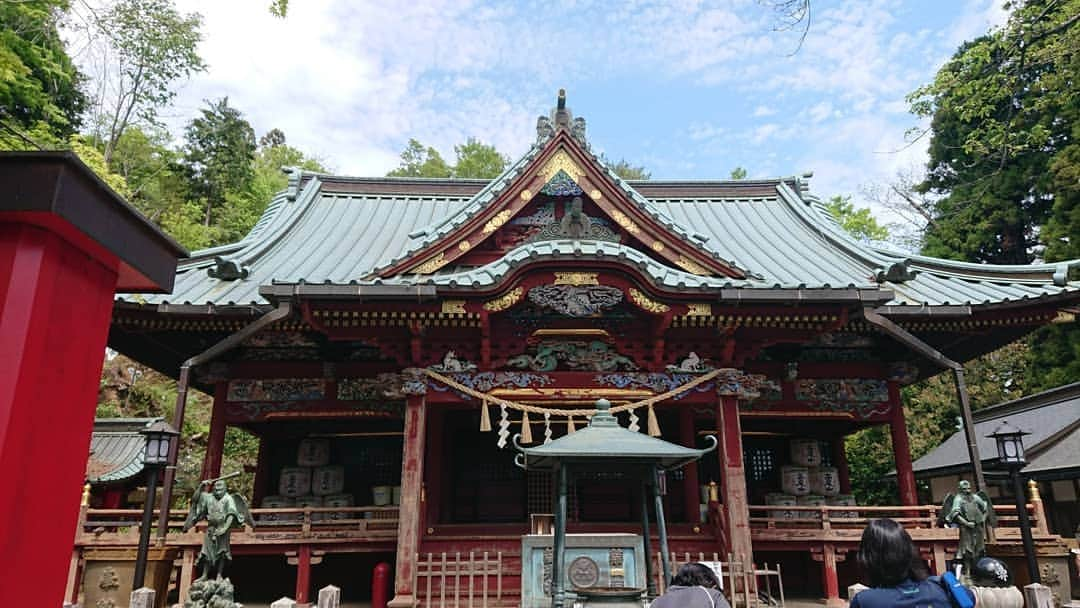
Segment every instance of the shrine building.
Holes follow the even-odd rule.
[[[573,117],[561,97],[557,108],[537,121],[536,141],[494,180],[342,177],[294,170],[250,233],[239,242],[196,252],[180,264],[171,294],[117,297],[109,339],[112,348],[214,398],[203,478],[220,476],[225,430],[237,427],[259,438],[259,454],[252,499],[257,527],[233,534],[234,580],[239,591],[260,586],[305,602],[323,584],[342,586],[344,598],[368,599],[373,565],[392,564],[394,605],[467,605],[520,605],[523,535],[542,530],[552,511],[552,475],[515,467],[514,435],[522,445],[539,445],[586,426],[596,398],[607,398],[622,426],[691,448],[720,447],[698,462],[663,477],[669,541],[676,565],[691,559],[782,566],[784,586],[835,602],[855,576],[854,552],[868,517],[900,516],[934,570],[941,570],[957,544],[956,530],[935,527],[935,505],[919,505],[899,389],[1018,339],[1080,302],[1079,260],[1055,264],[997,267],[898,253],[855,240],[840,229],[803,177],[749,180],[625,181],[592,151],[583,119]],[[640,481],[601,471],[577,477],[569,492],[569,533],[638,533],[641,519]],[[843,438],[875,424],[890,428],[900,494],[892,507],[864,507],[853,503]],[[184,513],[174,507],[165,543],[181,550],[180,595],[184,595],[202,536],[178,531]],[[132,542],[131,532],[94,533],[94,509],[88,509],[75,551]],[[1041,555],[1059,556],[1060,538],[1050,534],[1032,502]],[[611,549],[611,563],[599,564],[613,586],[624,569],[622,549]],[[1019,547],[1017,530],[1001,529],[997,543]]]

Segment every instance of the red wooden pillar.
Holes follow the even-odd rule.
[[[414,587],[415,564],[422,524],[421,511],[422,507],[421,498],[423,477],[426,406],[424,394],[412,394],[407,397],[405,413],[403,454],[401,483],[402,487],[399,517],[398,542],[395,573],[395,597],[389,602],[388,607],[413,607],[419,605]]]
[[[719,432],[719,447],[721,498],[723,505],[723,520],[728,546],[724,548],[737,559],[752,561],[753,555],[749,521],[748,499],[741,441],[741,426],[738,408],[738,398],[734,395],[721,395],[721,403],[717,410],[717,428]]]
[[[295,600],[297,604],[302,605],[310,604],[310,579],[312,559],[311,549],[310,545],[301,545],[298,547],[297,564],[297,573],[295,594],[296,594]]]
[[[0,571],[0,593],[6,606],[54,606],[62,604],[72,553],[72,531],[76,528],[100,376],[115,290],[171,290],[177,256],[184,251],[134,213],[70,153],[6,153],[0,154],[0,345],[0,487],[0,550],[5,562]]]
[[[201,473],[203,480],[215,478],[221,475],[221,469],[225,436],[227,428],[224,412],[225,403],[227,392],[227,382],[219,381],[215,387],[207,446]]]
[[[826,606],[829,608],[841,608],[847,604],[840,598],[837,569],[837,558],[835,546],[831,543],[825,543],[822,550],[823,584],[826,598]]]
[[[845,440],[845,436],[836,436],[832,442],[832,459],[838,473],[838,480],[841,493],[847,494],[851,492],[850,473],[849,467],[846,455]]]
[[[918,502],[916,486],[913,470],[909,441],[903,409],[899,394],[899,385],[895,382],[889,382],[889,393],[892,410],[889,423],[894,452],[899,490],[899,498],[902,505],[916,505]]]
[[[699,481],[697,463],[691,463],[683,468],[684,480],[683,484],[686,521],[692,524],[697,524],[701,521]],[[693,408],[688,406],[680,406],[679,415],[680,423],[680,443],[686,447],[692,448],[696,447],[696,440]]]

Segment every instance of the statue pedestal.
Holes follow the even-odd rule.
[[[115,547],[113,548],[89,548],[84,550],[85,568],[83,578],[83,606],[110,605],[119,608],[128,608],[132,591],[135,563],[137,552],[135,548]],[[180,551],[175,548],[155,548],[151,547],[148,552],[145,586],[155,590],[155,608],[165,608],[171,571]]]

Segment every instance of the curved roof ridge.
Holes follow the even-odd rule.
[[[290,190],[286,188],[276,192],[256,222],[244,237],[235,242],[214,246],[191,252],[189,258],[178,263],[178,270],[194,269],[212,265],[214,257],[224,257],[230,254],[240,251],[256,242],[258,238],[268,229],[286,204]]]
[[[264,229],[265,237],[255,240],[228,258],[241,266],[249,266],[281,240],[287,236],[299,220],[318,198],[318,194],[321,188],[321,181],[316,177],[310,180],[297,195],[295,200],[283,206],[288,212],[277,214],[272,219],[277,221],[273,222]]]
[[[755,281],[747,279],[733,279],[725,277],[709,277],[691,274],[662,264],[640,251],[620,243],[579,239],[558,239],[523,244],[509,251],[501,258],[478,267],[444,274],[424,275],[401,275],[391,278],[389,282],[399,283],[481,287],[495,284],[513,270],[533,261],[544,258],[563,259],[579,259],[583,255],[589,255],[598,260],[610,260],[635,265],[654,278],[655,284],[671,287],[692,287],[747,286]]]
[[[1064,286],[1069,282],[1067,276],[1070,269],[1080,268],[1080,259],[1067,260],[1051,263],[1020,265],[1006,265],[977,263],[918,255],[907,256],[914,266],[948,276],[990,278],[1004,274],[1037,275],[1027,279],[1008,278],[1014,282],[1030,281],[1035,282],[1044,282],[1050,278],[1056,286]]]
[[[843,252],[861,262],[867,264],[870,269],[875,270],[886,268],[893,264],[905,261],[906,256],[892,255],[877,251],[853,238],[843,231],[835,221],[828,221],[819,207],[820,201],[805,199],[782,182],[776,185],[780,200],[786,203],[807,226],[815,230],[824,239],[840,248]]]

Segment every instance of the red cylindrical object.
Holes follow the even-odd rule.
[[[391,583],[391,565],[385,562],[380,562],[374,567],[372,579],[372,608],[385,608],[390,599]]]

